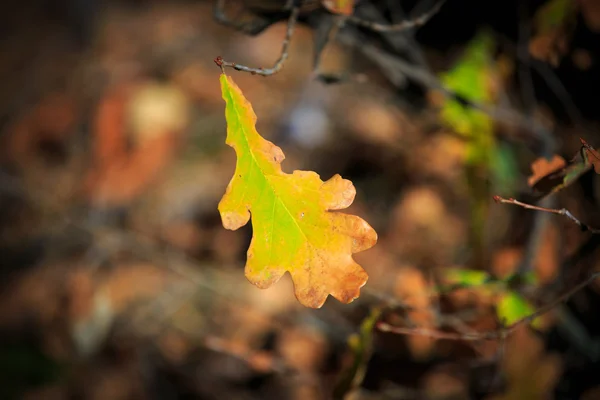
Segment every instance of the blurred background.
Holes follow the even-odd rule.
[[[269,67],[277,60],[286,28],[285,2],[270,0],[225,0],[227,14],[233,21],[265,28],[250,34],[213,19],[213,2],[194,0],[24,0],[0,5],[0,399],[600,399],[600,283],[591,284],[554,309],[533,330],[525,325],[504,340],[464,341],[383,332],[372,326],[377,319],[391,325],[461,333],[497,331],[503,322],[497,306],[509,289],[528,303],[515,311],[546,305],[598,269],[598,236],[581,230],[566,218],[494,203],[493,195],[536,201],[532,183],[551,171],[554,154],[570,161],[580,148],[580,137],[599,148],[600,63],[600,1],[448,0],[423,28],[383,34],[347,23],[336,29],[337,18],[314,2],[302,12],[283,71],[269,78],[228,70],[258,114],[258,131],[285,151],[284,171],[314,170],[325,180],[337,173],[354,182],[358,196],[348,212],[364,217],[380,234],[376,247],[354,256],[370,275],[359,299],[346,306],[330,298],[320,310],[306,309],[297,303],[289,275],[265,291],[252,286],[243,276],[246,253],[252,233],[250,224],[234,232],[223,229],[217,207],[235,168],[235,153],[225,143],[226,127],[215,56],[250,66]],[[591,169],[543,204],[566,208],[590,226],[600,227],[598,175]],[[357,0],[355,16],[390,24],[429,11],[435,1]],[[438,290],[451,273],[465,287]],[[320,49],[318,72],[342,79],[315,79],[315,49]],[[499,290],[485,286],[481,278],[507,283]],[[473,110],[472,104],[488,107],[488,114]]]

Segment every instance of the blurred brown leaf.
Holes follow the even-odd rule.
[[[533,188],[540,180],[549,176],[561,170],[566,167],[566,161],[562,157],[558,155],[554,155],[552,159],[549,162],[545,157],[541,157],[535,160],[531,165],[532,175],[528,177],[528,185]],[[558,178],[558,182],[562,182],[562,176]],[[551,186],[557,186],[552,181]]]
[[[589,163],[593,166],[596,173],[600,175],[600,153],[590,145],[582,138],[580,138],[580,140],[583,146],[583,150],[586,154]]]
[[[508,383],[507,391],[503,394],[489,397],[488,400],[513,400],[546,399],[551,398],[551,394],[561,370],[559,356],[545,354],[542,341],[525,326],[516,330],[507,340],[505,356],[503,360],[503,367]]]
[[[434,316],[432,310],[431,298],[429,295],[429,286],[422,272],[413,267],[406,267],[401,269],[396,278],[395,291],[395,295],[399,298],[406,304],[415,308],[407,313],[412,323],[420,327],[430,328],[434,326]],[[426,359],[431,353],[436,340],[430,337],[415,335],[411,335],[406,338],[413,356],[419,359]]]
[[[126,205],[146,190],[173,158],[178,147],[180,135],[187,123],[187,105],[184,95],[175,89],[150,83],[119,86],[107,95],[100,104],[97,112],[93,146],[94,159],[92,168],[84,184],[84,191],[87,197],[92,203],[105,206],[115,206]]]
[[[580,5],[582,14],[585,22],[589,29],[595,32],[600,32],[600,0],[578,0],[578,4]]]
[[[566,53],[568,49],[568,44],[567,39],[561,30],[556,30],[541,34],[540,34],[532,38],[529,43],[529,51],[532,57],[542,61],[547,62],[553,66],[557,67],[561,59]]]
[[[594,63],[592,56],[588,50],[582,49],[574,49],[571,55],[571,59],[574,65],[581,70],[586,71],[590,69]]]
[[[4,160],[23,166],[27,166],[42,155],[47,155],[52,157],[61,156],[61,148],[66,149],[66,142],[75,132],[74,128],[78,118],[78,112],[75,100],[65,92],[55,92],[47,95],[35,106],[18,119],[8,130],[9,134],[5,143],[1,146]]]

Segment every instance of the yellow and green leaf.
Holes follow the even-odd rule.
[[[229,76],[222,74],[220,78],[222,94],[226,104],[227,136],[226,143],[235,149],[237,157],[235,172],[218,207],[224,228],[235,230],[243,226],[252,218],[253,236],[247,254],[245,273],[249,281],[261,288],[267,288],[274,284],[288,271],[291,275],[297,300],[306,307],[321,308],[329,294],[343,303],[348,303],[358,297],[362,286],[366,283],[368,276],[364,269],[353,260],[352,254],[371,248],[377,241],[377,232],[360,217],[333,211],[347,208],[353,202],[356,192],[352,182],[336,175],[324,183],[316,172],[308,171],[295,171],[289,174],[282,171],[281,164],[285,157],[281,149],[261,136],[256,129],[256,116],[251,105],[242,92]]]

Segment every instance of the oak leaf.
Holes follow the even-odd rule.
[[[287,272],[291,273],[296,297],[302,305],[313,308],[321,308],[329,294],[341,302],[348,303],[359,296],[360,288],[367,282],[368,274],[352,259],[352,254],[373,247],[377,240],[377,233],[367,222],[357,216],[331,211],[347,208],[353,202],[356,192],[352,182],[336,174],[324,183],[316,172],[295,170],[291,175],[283,172],[280,165],[285,157],[281,149],[271,142],[260,136],[255,127],[256,117],[251,105],[239,88],[228,75],[222,74],[220,78],[223,99],[226,103],[227,136],[226,143],[235,149],[237,157],[235,172],[218,206],[223,225],[226,229],[235,230],[246,224],[252,216],[253,235],[247,254],[245,273],[248,280],[259,288],[267,288],[273,285]]]

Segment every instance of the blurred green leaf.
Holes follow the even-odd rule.
[[[537,274],[533,271],[528,271],[524,274],[511,274],[500,280],[506,283],[510,286],[519,284],[534,285],[537,283]]]
[[[333,398],[341,400],[351,391],[355,388],[359,386],[363,379],[366,369],[367,364],[371,356],[372,352],[373,331],[377,322],[381,316],[382,310],[379,308],[373,308],[368,316],[362,321],[359,332],[348,337],[348,344],[354,356],[352,364],[346,369],[342,371],[333,391]]]
[[[444,278],[451,284],[457,284],[463,287],[481,286],[486,283],[491,282],[491,276],[487,272],[478,270],[463,269],[457,268],[448,268],[444,270]]]
[[[502,297],[496,308],[497,315],[499,320],[502,321],[505,326],[509,326],[518,321],[534,313],[535,311],[534,307],[521,295],[513,291],[507,291]],[[538,327],[541,322],[540,318],[536,318],[532,322],[533,327]]]
[[[488,34],[484,32],[477,35],[468,45],[455,66],[447,72],[442,74],[440,78],[445,86],[460,96],[470,101],[486,104],[490,104],[493,100],[490,88],[490,68],[493,62],[492,53],[494,46],[493,38]],[[442,107],[441,114],[442,120],[457,132],[474,140],[477,145],[471,146],[469,158],[477,159],[481,158],[479,153],[485,152],[492,143],[489,138],[493,128],[492,122],[486,114],[454,99],[447,99]]]
[[[516,162],[510,148],[497,144],[494,132],[494,121],[485,113],[469,105],[470,102],[486,105],[494,105],[502,79],[499,66],[495,56],[496,43],[492,35],[485,31],[481,31],[471,40],[454,66],[440,76],[441,83],[466,101],[462,101],[452,98],[445,100],[440,111],[440,117],[444,123],[466,139],[465,176],[470,204],[469,245],[472,251],[471,266],[484,265],[488,262],[483,242],[484,232],[488,223],[489,201],[492,191],[511,194],[516,186],[517,171]]]
[[[517,183],[517,178],[519,175],[517,161],[513,149],[506,144],[502,143],[498,145],[493,153],[493,158],[491,164],[495,178],[495,185],[494,192],[507,193],[512,193],[515,191]]]

